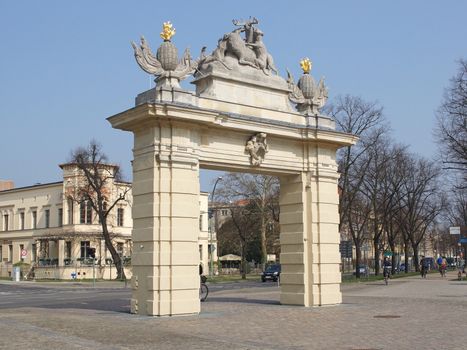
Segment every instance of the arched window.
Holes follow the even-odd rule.
[[[83,224],[91,224],[92,222],[92,207],[90,201],[88,201],[82,200],[80,203],[80,223]]]
[[[122,208],[118,208],[117,211],[117,226],[123,226],[124,222],[124,209]]]
[[[68,215],[68,224],[73,224],[73,200],[72,198],[68,198],[67,203]]]
[[[86,221],[88,224],[92,224],[92,206],[91,201],[87,201],[87,210]]]

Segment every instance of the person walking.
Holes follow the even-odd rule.
[[[442,264],[442,259],[441,255],[437,258],[436,262],[438,270],[441,276],[442,277],[443,277]]]
[[[465,261],[464,259],[460,259],[457,261],[458,275],[458,280],[460,281],[462,278],[462,274],[466,273],[465,272]]]
[[[422,278],[426,278],[427,273],[429,268],[429,262],[423,255],[420,262],[420,270],[421,276]]]
[[[445,257],[442,258],[441,267],[441,275],[442,277],[446,277],[447,263],[447,261]]]
[[[390,277],[391,273],[392,265],[390,260],[389,257],[385,257],[384,259],[383,266],[383,273],[385,284],[388,285],[388,281]]]

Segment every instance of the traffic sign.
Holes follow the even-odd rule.
[[[449,230],[451,235],[458,234],[456,235],[460,235],[461,232],[460,227],[450,227]]]
[[[22,258],[26,257],[28,252],[27,251],[26,249],[22,249],[21,252],[21,256]]]
[[[392,251],[385,251],[384,254],[385,257],[392,257],[393,254]]]

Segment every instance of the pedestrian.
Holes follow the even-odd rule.
[[[459,259],[457,263],[458,273],[458,280],[460,281],[462,278],[462,274],[465,273],[465,263],[464,259]]]
[[[423,255],[420,262],[420,270],[421,276],[422,278],[426,278],[427,273],[429,268],[429,263],[428,259],[426,259]]]
[[[441,272],[442,277],[446,277],[447,263],[447,261],[445,257],[442,258],[441,267],[441,271],[442,273]]]
[[[441,254],[437,259],[436,261],[438,269],[439,272],[441,276],[443,276],[442,263],[443,257],[442,259]]]

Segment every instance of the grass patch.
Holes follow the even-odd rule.
[[[362,277],[359,279],[352,275],[343,275],[342,278],[342,283],[368,282],[384,280],[384,276],[381,274],[377,276],[373,275],[371,275],[366,277]],[[408,273],[400,273],[392,275],[390,279],[395,279],[414,276],[418,276],[421,274],[418,272],[410,272]],[[435,272],[431,272],[429,273],[433,273]]]

